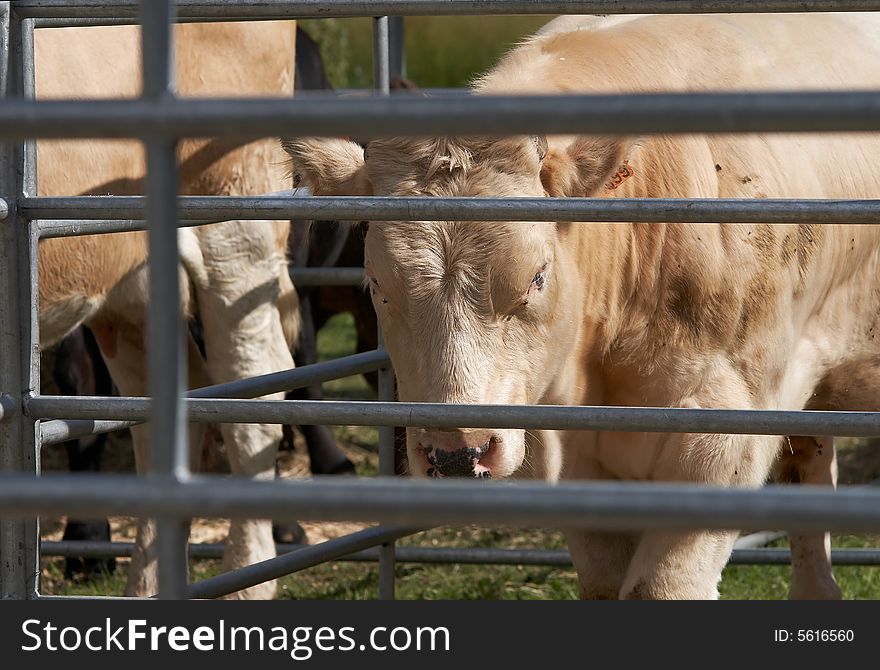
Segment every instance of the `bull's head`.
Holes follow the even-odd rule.
[[[367,283],[394,367],[400,400],[474,404],[522,404],[569,402],[579,374],[567,361],[591,337],[590,317],[584,307],[589,289],[581,278],[583,236],[573,239],[570,223],[405,222],[370,223],[365,245]],[[544,138],[519,137],[501,140],[397,139],[370,142],[365,152],[358,144],[338,139],[285,140],[295,178],[318,195],[464,196],[480,197],[593,195],[601,190],[622,161],[618,142],[593,138],[579,140],[552,151]],[[412,429],[406,430],[410,471],[416,476],[506,477],[515,473],[527,459],[525,430]]]

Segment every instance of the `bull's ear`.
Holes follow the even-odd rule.
[[[625,163],[627,151],[635,144],[631,138],[583,136],[576,139],[564,149],[549,148],[541,167],[541,180],[547,193],[551,196],[560,197],[589,197],[604,189]]]
[[[360,145],[347,139],[329,138],[293,138],[281,140],[282,146],[291,158],[290,167],[295,186],[307,186],[314,195],[372,195],[372,189],[364,169],[364,150]]]

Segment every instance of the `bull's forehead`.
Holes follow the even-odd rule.
[[[551,257],[553,224],[539,223],[457,222],[391,222],[370,224],[366,246],[367,258],[383,288],[398,306],[415,308],[417,303],[427,303],[426,309],[437,310],[444,307],[473,310],[480,314],[488,314],[527,290],[532,277]]]
[[[372,141],[367,147],[366,156],[367,175],[376,195],[412,195],[494,197],[543,195],[543,188],[540,181],[540,160],[534,138],[528,137],[500,138],[396,138]]]

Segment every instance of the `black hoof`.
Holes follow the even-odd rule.
[[[296,522],[283,525],[279,524],[273,524],[273,538],[276,543],[281,544],[308,544],[307,534],[300,524]]]

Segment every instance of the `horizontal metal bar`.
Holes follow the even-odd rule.
[[[92,435],[98,435],[127,429],[140,423],[135,421],[89,420],[71,419],[41,420],[39,427],[42,446],[50,446]]]
[[[763,549],[742,549],[734,551],[731,557],[730,564],[739,565],[790,565],[791,557],[789,549],[781,548],[767,548]],[[865,549],[831,549],[831,563],[838,566],[880,566],[880,550],[871,548]]]
[[[338,559],[348,554],[389,542],[420,532],[424,528],[385,528],[380,526],[363,530],[318,544],[304,547],[296,551],[288,553],[192,584],[187,595],[191,598],[216,598],[329,561]]]
[[[725,0],[528,0],[240,0],[234,4],[220,0],[177,0],[177,12],[181,18],[313,18],[397,15],[411,16],[434,15],[562,14],[605,14],[658,13],[669,14],[767,12],[870,11],[880,9],[880,3],[873,0]],[[79,0],[73,3],[68,0],[18,0],[12,4],[18,16],[25,18],[64,17],[111,18],[120,16],[135,17],[137,0]]]
[[[94,197],[101,198],[105,196],[73,196],[69,198],[62,197],[55,199],[54,204],[61,218],[57,219],[38,219],[30,216],[31,224],[36,227],[37,237],[41,239],[86,235],[139,231],[146,230],[146,223],[143,218],[145,201],[143,196],[106,196],[112,198],[120,197],[132,199],[127,202],[137,208],[138,219],[109,219],[105,218],[91,219],[70,219],[70,213],[76,212],[79,202],[92,207],[96,204],[92,199]],[[177,221],[178,227],[192,227],[211,224],[229,220],[212,217],[201,219],[183,219],[178,216]],[[280,197],[291,198],[302,197],[306,189],[296,189],[271,193],[261,197]]]
[[[335,379],[374,371],[390,364],[390,358],[386,351],[373,350],[297,368],[200,388],[191,391],[187,394],[187,398],[250,398],[284,391],[288,391]]]
[[[142,219],[129,220],[107,219],[70,219],[70,215],[76,211],[75,209],[65,212],[66,220],[33,220],[39,238],[44,239],[88,235],[140,231],[146,230],[146,222]],[[177,225],[182,228],[204,225],[204,222],[195,220],[177,219]]]
[[[297,287],[322,286],[343,286],[350,285],[355,286],[361,284],[364,279],[364,267],[291,267],[290,272],[292,280]]]
[[[481,480],[417,480],[395,477],[354,478],[318,477],[306,480],[257,481],[235,477],[194,476],[185,483],[156,477],[141,478],[122,475],[47,475],[39,477],[0,474],[0,517],[65,513],[70,517],[88,518],[106,515],[250,518],[369,521],[388,525],[424,527],[451,524],[511,524],[521,527],[585,527],[622,530],[660,528],[717,528],[747,530],[782,527],[793,530],[880,532],[880,491],[873,488],[842,487],[836,491],[821,486],[771,486],[758,490],[652,482],[563,482],[553,485],[537,482],[496,482]]]
[[[516,428],[531,429],[783,435],[833,435],[841,437],[880,437],[880,412],[624,407],[619,406],[499,405],[457,405],[438,403],[380,402],[372,401],[298,401],[191,399],[187,401],[188,419],[199,422],[276,423],[295,425],[330,425],[409,426],[443,428]],[[57,417],[95,419],[108,418],[144,421],[149,418],[149,402],[148,398],[46,395],[26,398],[25,412],[33,418],[46,419]]]
[[[141,136],[211,137],[232,135],[243,139],[276,136],[355,136],[363,139],[385,136],[420,135],[601,134],[803,132],[847,132],[880,130],[880,93],[863,91],[803,92],[660,93],[621,95],[468,96],[433,99],[417,97],[376,97],[360,99],[286,99],[40,100],[8,99],[0,108],[0,141],[33,138],[121,138]]]
[[[387,352],[374,350],[324,362],[197,389],[189,392],[188,397],[195,398],[225,397],[230,398],[246,398],[302,388],[309,385],[343,377],[370,372],[391,364]],[[128,428],[141,422],[133,420],[100,420],[58,419],[40,422],[41,444],[47,446],[90,435],[100,434]]]
[[[396,561],[406,563],[520,565],[571,568],[572,562],[568,550],[486,548],[482,547],[402,547],[398,545],[396,549]],[[41,546],[42,556],[95,558],[130,557],[134,546],[131,542],[42,541]],[[735,547],[729,564],[739,565],[790,564],[790,550],[783,548],[747,548]],[[836,565],[869,566],[880,565],[880,549],[874,548],[832,549],[832,563]],[[195,543],[189,545],[189,556],[194,559],[221,559],[226,545],[220,543]],[[357,562],[378,562],[379,552],[375,547],[342,556],[333,560]],[[287,544],[278,544],[275,549],[280,553],[294,552],[304,549],[309,545]]]
[[[145,596],[88,596],[80,595],[70,596],[40,595],[39,594],[30,599],[33,600],[46,600],[52,602],[78,600],[84,600],[93,601],[93,600],[114,602],[120,600],[153,600]]]
[[[458,221],[551,221],[704,223],[709,222],[770,223],[880,223],[880,200],[766,199],[554,198],[375,197],[302,197],[187,196],[179,198],[180,219],[197,219],[200,226],[205,220],[255,219],[413,221],[443,220]],[[29,197],[20,206],[27,217],[37,218],[42,237],[81,234],[92,232],[108,232],[110,228],[97,221],[45,221],[41,219],[70,219],[79,216],[89,219],[123,219],[115,230],[139,229],[135,220],[143,215],[143,198],[138,196],[72,196],[68,197]]]

